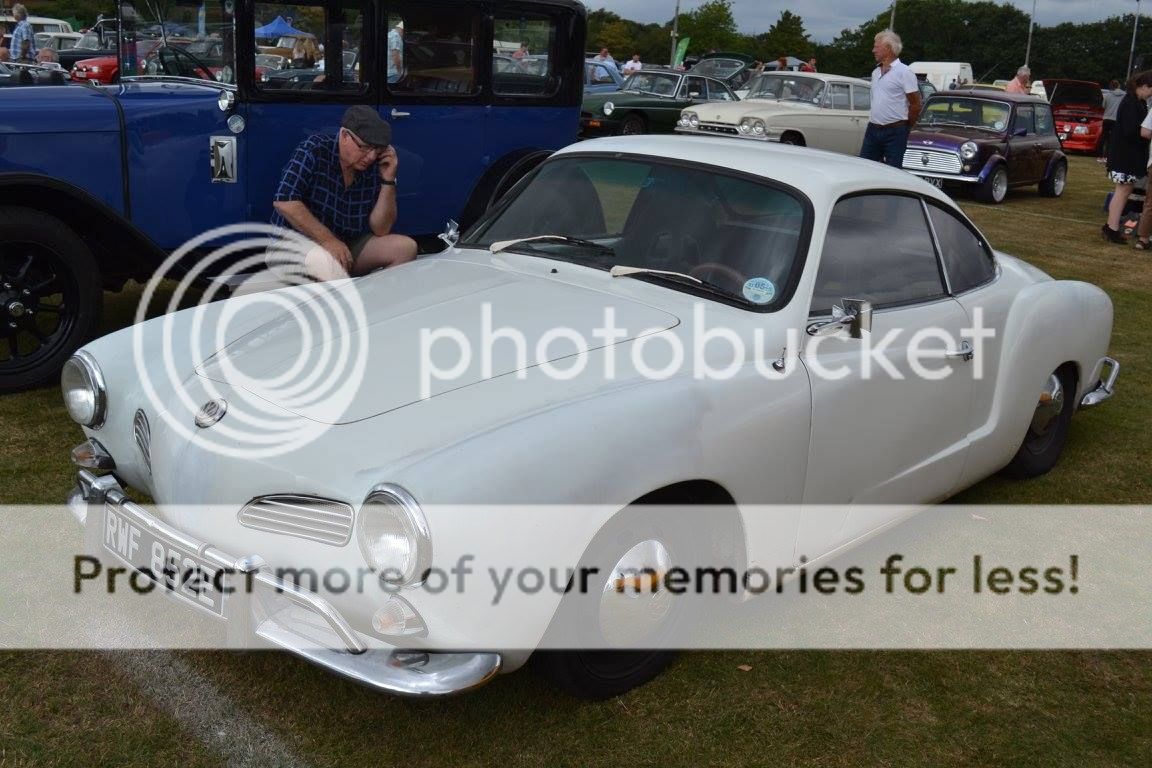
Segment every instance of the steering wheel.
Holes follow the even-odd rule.
[[[717,262],[705,262],[693,267],[688,274],[693,277],[715,284],[721,284],[714,278],[719,277],[734,284],[738,291],[744,284],[747,278],[741,272],[725,264]]]
[[[173,76],[198,78],[212,81],[216,80],[209,67],[189,52],[181,49],[165,46],[158,49],[157,56],[164,73]]]

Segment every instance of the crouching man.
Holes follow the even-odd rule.
[[[359,105],[348,108],[336,135],[312,135],[298,145],[284,169],[273,202],[272,224],[294,230],[318,245],[304,257],[304,270],[314,279],[325,280],[361,275],[382,267],[389,267],[415,259],[418,245],[411,237],[390,233],[397,217],[396,193],[398,157],[391,143],[391,127],[371,107]]]

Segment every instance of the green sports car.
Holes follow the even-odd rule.
[[[620,134],[674,133],[682,109],[691,105],[711,101],[738,101],[737,96],[725,83],[718,79],[670,70],[644,70],[631,75],[620,91],[585,96],[582,107],[580,138]]]

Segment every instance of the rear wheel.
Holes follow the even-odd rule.
[[[623,135],[635,135],[647,133],[647,126],[643,117],[637,114],[629,114],[624,119],[621,125],[620,133]]]
[[[1009,476],[1022,479],[1040,476],[1050,471],[1057,463],[1066,443],[1076,394],[1076,380],[1072,368],[1065,366],[1052,373],[1046,381],[1039,395],[1037,405],[1023,442],[1009,465],[1005,468],[1004,473]]]
[[[102,298],[99,268],[86,244],[60,220],[36,210],[22,207],[1,207],[0,212],[0,392],[9,392],[42,385],[54,379],[65,361],[97,328]]]
[[[1059,161],[1053,169],[1050,175],[1041,181],[1039,185],[1039,191],[1042,196],[1049,197],[1060,197],[1062,194],[1066,185],[1067,171],[1067,164]]]
[[[1008,173],[1002,164],[992,172],[978,188],[977,195],[982,201],[995,204],[1002,203],[1006,196],[1008,187]]]

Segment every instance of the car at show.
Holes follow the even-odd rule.
[[[1094,154],[1098,151],[1103,131],[1104,100],[1102,91],[1096,82],[1056,79],[1043,80],[1045,91],[1055,119],[1058,137],[1066,151],[1076,151]]]
[[[1053,197],[1062,195],[1067,181],[1068,163],[1057,134],[1052,107],[1044,100],[1028,94],[1012,94],[988,91],[939,92],[926,102],[915,130],[910,133],[903,163],[904,169],[938,186],[969,188],[981,200],[992,203],[1003,203],[1010,187],[1038,185],[1041,196]]]
[[[56,66],[39,65],[7,62],[0,62],[0,87],[14,86],[51,85],[62,85],[68,82],[67,73]]]
[[[463,236],[447,231],[449,250],[361,277],[215,301],[138,324],[89,343],[69,360],[61,380],[68,412],[85,434],[72,456],[81,469],[69,505],[94,556],[150,574],[211,625],[266,642],[383,692],[428,696],[464,692],[521,666],[547,641],[535,662],[563,689],[592,698],[611,697],[653,678],[672,658],[664,634],[691,617],[663,579],[672,564],[704,561],[771,569],[825,557],[1000,470],[1028,478],[1056,468],[1077,410],[1104,402],[1115,390],[1120,365],[1108,356],[1113,304],[1101,289],[1083,282],[1055,279],[992,246],[948,196],[896,168],[831,153],[708,137],[612,137],[575,144],[554,153]],[[471,559],[476,570],[544,561],[593,579],[574,590],[536,590],[502,614],[484,587],[433,590],[430,574]],[[387,590],[310,587],[279,573],[368,573]],[[418,339],[433,328],[457,345],[422,351]],[[655,504],[679,507],[677,519],[646,512]],[[164,563],[174,561],[198,579],[181,581]],[[421,381],[426,354],[435,359],[437,376]],[[147,508],[125,492],[128,485],[157,502]],[[220,584],[247,579],[254,589],[229,592]],[[637,574],[652,574],[643,591],[628,591]],[[709,346],[700,337],[723,331],[729,341]],[[770,517],[753,516],[756,505],[776,505]],[[498,327],[504,349],[485,346]],[[558,621],[573,632],[549,638]]]
[[[734,91],[745,88],[754,73],[755,58],[745,54],[732,52],[713,52],[704,55],[687,70],[689,74],[721,80]]]
[[[143,76],[157,76],[164,75],[214,81],[218,79],[216,74],[208,64],[202,61],[187,50],[190,41],[175,39],[165,40],[150,39],[135,42],[137,74]],[[120,81],[120,62],[116,54],[77,61],[71,72],[71,79],[76,82],[91,82],[103,85],[110,85]]]
[[[582,138],[620,134],[670,133],[674,131],[683,108],[707,102],[734,102],[738,100],[732,90],[721,80],[670,70],[647,69],[631,75],[618,92],[585,95],[580,118],[580,134]]]
[[[868,81],[835,75],[786,71],[764,73],[756,79],[746,99],[731,104],[713,104],[689,107],[682,111],[676,131],[691,134],[717,134],[739,138],[807,146],[853,155],[858,154],[868,122],[871,90]]]
[[[625,82],[625,78],[617,67],[589,59],[585,63],[584,94],[616,92],[621,89]]]

